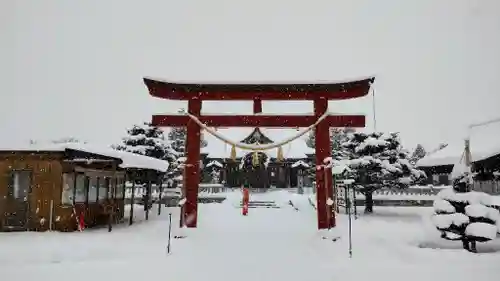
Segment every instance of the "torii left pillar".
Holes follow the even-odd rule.
[[[199,157],[200,153],[201,129],[195,121],[191,120],[187,123],[186,149],[187,159],[185,163],[184,180],[183,178],[184,183],[183,188],[186,199],[186,203],[182,206],[181,215],[181,226],[185,226],[191,228],[195,228],[197,227],[198,188],[200,180],[200,161]],[[193,98],[188,101],[188,112],[194,116],[199,117],[201,113],[202,101],[199,99]]]
[[[319,122],[314,130],[315,136],[315,146],[316,150],[315,157],[317,170],[316,171],[316,184],[318,223],[318,229],[328,229],[336,226],[335,215],[333,213],[333,206],[327,204],[327,200],[333,198],[333,187],[331,179],[330,181],[331,173],[331,169],[326,167],[324,164],[325,159],[331,156],[331,145],[329,133],[330,127],[328,123],[323,120]],[[324,98],[319,98],[314,100],[314,115],[318,118],[328,110],[328,100]]]

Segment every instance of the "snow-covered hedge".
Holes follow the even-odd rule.
[[[471,241],[485,242],[496,238],[498,232],[500,234],[500,214],[498,210],[493,207],[493,197],[483,192],[458,192],[453,188],[447,188],[438,193],[437,198],[434,202],[434,208],[435,214],[432,219],[434,224],[442,233],[442,237],[449,240],[461,240],[465,238]]]

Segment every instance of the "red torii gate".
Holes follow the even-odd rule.
[[[328,109],[328,100],[343,100],[367,96],[374,77],[339,83],[293,84],[217,84],[175,83],[147,78],[143,78],[150,94],[154,97],[173,100],[188,100],[188,112],[210,127],[307,127],[315,123]],[[198,193],[200,178],[199,164],[200,148],[200,126],[187,115],[152,115],[152,125],[166,127],[187,126],[186,150],[187,154],[184,183],[186,201],[182,209],[181,219],[187,217],[191,218],[185,222],[187,227],[195,228],[197,224],[197,217]],[[365,127],[365,115],[329,115],[318,124],[315,129],[315,151],[316,165],[323,165],[325,158],[331,156],[329,127]],[[325,177],[331,173],[316,172],[317,202],[318,229],[326,229],[335,226],[335,217],[331,206],[327,205],[327,198],[333,198],[334,193],[331,180]],[[262,100],[312,100],[314,104],[314,115],[262,115]],[[253,100],[253,109],[254,115],[201,115],[202,100],[222,101],[229,100]]]

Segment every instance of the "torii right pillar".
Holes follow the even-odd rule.
[[[324,163],[324,159],[331,156],[331,150],[329,130],[330,127],[328,123],[323,120],[315,127],[315,143],[316,173],[316,189],[318,229],[327,229],[335,227],[336,223],[335,215],[333,213],[333,206],[327,204],[328,197],[333,199],[333,187],[331,177],[331,168],[325,168]],[[328,99],[324,98],[319,98],[314,100],[314,115],[318,118],[324,114],[328,109]]]

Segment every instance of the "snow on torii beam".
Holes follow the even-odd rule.
[[[209,126],[220,127],[243,127],[247,126],[280,127],[306,127],[311,125],[328,110],[328,100],[342,100],[367,96],[374,77],[339,83],[289,84],[221,84],[174,83],[144,77],[144,81],[151,95],[157,98],[188,101],[188,112],[196,117]],[[187,227],[197,227],[197,200],[200,175],[199,166],[200,144],[200,127],[186,115],[155,115],[153,119],[153,125],[162,126],[187,126],[187,141],[186,145],[187,159],[185,167],[185,188],[186,203],[182,206],[181,226],[184,222]],[[327,117],[318,124],[315,131],[316,159],[316,166],[321,167],[325,158],[331,155],[329,132],[329,127],[364,127],[366,117],[358,115],[346,115],[338,116],[332,115]],[[316,173],[318,229],[325,229],[335,226],[335,217],[332,213],[332,207],[326,204],[328,198],[332,198],[334,193],[330,177],[331,173],[328,169]],[[314,115],[262,115],[262,100],[312,100],[314,104]],[[253,115],[201,115],[202,100],[253,100]]]

